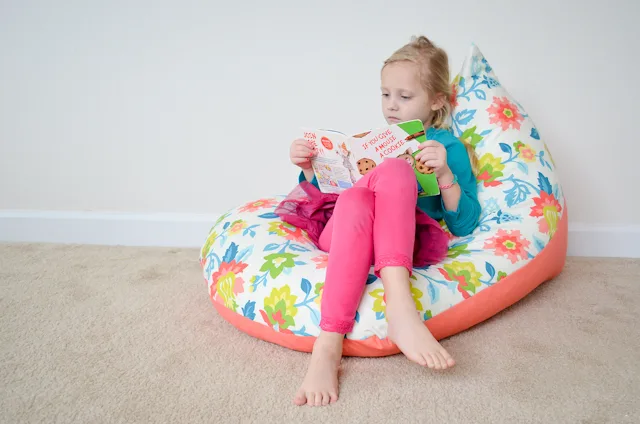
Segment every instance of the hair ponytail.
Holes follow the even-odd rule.
[[[479,161],[474,148],[468,141],[464,140],[460,140],[465,147],[467,154],[469,158],[472,170],[474,176],[477,176],[478,174]]]

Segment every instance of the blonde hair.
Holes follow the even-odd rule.
[[[407,61],[417,65],[420,81],[430,98],[440,97],[444,98],[443,106],[435,111],[428,125],[437,128],[449,129],[448,121],[453,107],[451,103],[452,93],[452,86],[450,82],[448,55],[443,49],[438,47],[425,36],[412,37],[410,42],[394,52],[384,63],[382,68],[391,63],[403,61]],[[478,159],[472,145],[464,140],[460,140],[466,148],[474,175],[477,175]]]

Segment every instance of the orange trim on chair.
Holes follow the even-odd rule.
[[[568,218],[566,202],[563,215],[559,221],[557,231],[544,249],[526,265],[496,283],[424,322],[437,340],[441,340],[463,331],[486,320],[522,299],[542,283],[556,277],[562,270],[565,264],[568,240]],[[254,337],[298,351],[311,352],[316,338],[277,332],[272,328],[244,317],[212,299],[212,303],[223,318],[241,331]],[[392,355],[400,352],[396,345],[386,339],[381,340],[376,335],[364,340],[345,339],[343,350],[345,356],[375,357]]]

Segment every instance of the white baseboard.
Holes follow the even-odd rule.
[[[189,247],[201,247],[205,240],[211,227],[219,215],[150,213],[146,214],[124,213],[46,211],[0,211],[0,242],[28,242],[136,246]]]
[[[215,214],[143,214],[121,213],[45,211],[0,211],[0,242],[27,242],[137,246],[183,247],[202,247],[210,228],[219,215]],[[640,258],[640,226],[603,226],[576,224],[570,224],[568,256]]]
[[[599,225],[571,224],[570,222],[569,227],[568,256],[606,257],[640,258],[640,225],[603,226]]]

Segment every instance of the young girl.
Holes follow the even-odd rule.
[[[309,231],[320,248],[330,253],[321,307],[321,332],[314,344],[311,360],[306,376],[294,399],[295,404],[318,406],[335,402],[338,397],[338,369],[341,361],[344,336],[352,330],[356,311],[365,287],[371,264],[382,281],[385,294],[388,336],[409,359],[423,366],[439,370],[454,366],[454,360],[432,335],[416,311],[410,288],[412,266],[436,263],[446,256],[447,238],[436,220],[444,219],[450,231],[457,236],[469,235],[477,224],[481,209],[478,201],[474,171],[476,159],[472,148],[453,136],[445,125],[452,106],[449,101],[451,90],[447,54],[422,35],[401,48],[385,61],[381,73],[382,111],[388,125],[419,118],[425,125],[427,141],[421,144],[416,160],[434,169],[442,195],[431,197],[419,197],[415,173],[404,159],[388,159],[363,177],[351,188],[333,198],[319,192],[310,163],[313,153],[312,147],[303,139],[294,140],[290,149],[290,160],[302,169],[299,179],[300,186],[315,203],[320,215],[287,205],[279,209],[282,218]],[[331,216],[319,205],[331,204]]]

